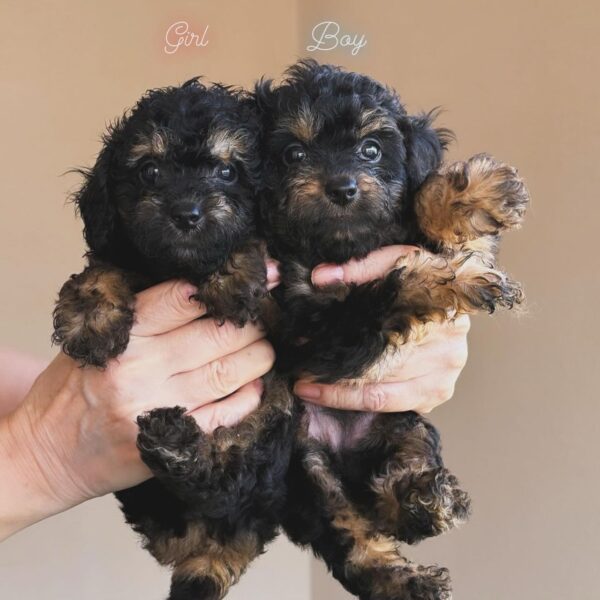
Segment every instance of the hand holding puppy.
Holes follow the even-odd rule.
[[[380,382],[358,381],[355,386],[318,384],[305,380],[299,380],[295,386],[295,394],[310,402],[338,409],[386,412],[396,412],[413,410],[420,413],[427,413],[452,397],[456,382],[467,361],[467,335],[471,322],[467,315],[462,315],[453,321],[429,324],[427,334],[416,342],[403,345],[396,353],[389,364],[389,369]],[[343,265],[321,264],[312,271],[313,285],[322,286],[337,282],[361,284],[384,276],[393,269],[399,258],[414,251],[417,247],[394,245],[371,252],[365,259],[351,261]]]
[[[205,309],[188,298],[195,290],[183,281],[169,281],[141,292],[136,298],[136,319],[127,350],[101,370],[92,367],[80,368],[74,360],[61,353],[38,378],[20,407],[0,422],[0,468],[4,483],[0,492],[0,540],[35,522],[92,498],[142,482],[152,474],[142,462],[136,446],[136,416],[157,407],[183,403],[204,431],[211,431],[219,425],[231,426],[254,410],[260,403],[262,388],[260,378],[272,367],[274,355],[260,328],[251,323],[240,329],[228,323],[220,326],[212,319],[199,319]]]

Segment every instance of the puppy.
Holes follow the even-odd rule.
[[[206,305],[210,316],[241,325],[257,318],[266,290],[264,253],[255,231],[256,188],[260,172],[258,145],[259,124],[253,100],[245,93],[217,85],[206,87],[194,79],[181,86],[149,91],[130,112],[110,128],[94,168],[84,172],[85,184],[74,197],[84,222],[88,266],[64,284],[54,314],[54,341],[83,365],[101,366],[125,350],[134,318],[134,293],[169,278],[183,278],[198,286],[196,298]],[[182,408],[162,408],[139,417],[138,449],[156,478],[117,494],[128,522],[144,537],[144,545],[160,563],[174,567],[170,600],[219,600],[276,533],[285,491],[284,480],[290,453],[291,396],[284,385],[267,376],[262,406],[233,428],[219,428],[208,436]]]
[[[427,324],[457,314],[508,308],[522,301],[521,288],[494,265],[499,232],[520,225],[528,198],[524,185],[513,169],[482,155],[444,169],[441,156],[451,136],[450,131],[432,128],[433,115],[409,116],[395,93],[371,78],[307,60],[292,66],[280,86],[260,81],[255,90],[265,125],[265,189],[261,202],[261,216],[270,254],[281,261],[282,283],[276,291],[282,315],[276,338],[277,368],[292,377],[311,375],[315,381],[330,382],[366,378],[375,381],[385,372],[386,355],[422,335]],[[398,542],[412,543],[446,531],[468,517],[470,501],[452,474],[443,466],[438,432],[427,420],[413,412],[380,414],[344,412],[306,405],[296,408],[302,414],[288,479],[289,493],[284,528],[294,542],[312,547],[347,590],[365,600],[440,600],[450,598],[451,590],[447,569],[415,565],[402,557]],[[311,270],[319,263],[342,263],[389,244],[414,244],[436,254],[419,251],[402,259],[385,279],[360,286],[337,285],[318,290],[311,284]]]

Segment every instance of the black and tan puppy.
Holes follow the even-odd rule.
[[[386,354],[421,334],[426,324],[456,314],[510,307],[522,300],[521,288],[494,265],[498,233],[520,224],[528,196],[515,171],[483,155],[442,170],[442,157],[450,132],[431,127],[432,115],[409,116],[395,93],[368,77],[306,60],[290,68],[280,87],[262,81],[255,90],[265,123],[265,157],[266,189],[260,208],[270,253],[281,262],[282,283],[276,291],[283,316],[276,341],[278,369],[293,376],[310,374],[316,381],[329,382],[366,377],[374,381],[385,371]],[[307,545],[324,559],[336,578],[352,593],[364,600],[438,600],[450,598],[450,581],[445,568],[417,566],[399,553],[399,541],[411,543],[446,531],[469,515],[469,499],[443,464],[438,433],[428,421],[413,412],[377,415],[336,411],[309,405],[298,409],[303,414],[288,479],[289,497],[284,525],[292,541]],[[421,251],[402,259],[385,279],[361,286],[333,286],[320,290],[311,285],[310,272],[319,262],[340,263],[363,256],[381,246],[400,243],[418,245],[436,255]]]
[[[149,91],[108,133],[94,168],[84,173],[86,182],[74,198],[84,221],[88,266],[82,273],[75,275],[62,287],[54,315],[56,343],[83,365],[103,366],[126,348],[134,316],[134,293],[169,278],[181,277],[198,286],[197,299],[206,304],[210,316],[240,324],[256,319],[266,290],[264,254],[255,232],[256,186],[259,178],[258,123],[254,102],[246,94],[217,85],[207,87],[193,79],[182,86]],[[284,495],[284,479],[290,451],[289,434],[291,399],[285,387],[268,377],[261,407],[233,428],[219,428],[207,436],[181,408],[157,409],[139,418],[139,452],[156,477],[138,486],[118,493],[128,522],[145,537],[144,544],[160,563],[174,567],[170,600],[220,599],[276,533]]]

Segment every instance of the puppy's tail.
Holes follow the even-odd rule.
[[[176,574],[172,577],[170,593],[167,600],[221,600],[226,595],[228,588],[224,589],[220,582],[213,578],[205,575],[191,575],[184,576]]]

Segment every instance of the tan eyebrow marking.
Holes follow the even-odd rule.
[[[358,136],[361,138],[365,137],[378,131],[397,131],[398,129],[395,120],[386,113],[378,109],[367,109],[361,115],[360,124],[358,130]]]
[[[301,141],[308,143],[314,140],[322,126],[322,119],[320,115],[312,110],[308,105],[304,104],[300,108],[297,113],[291,116],[280,119],[278,125],[278,129],[288,131]]]
[[[142,158],[148,156],[152,156],[160,158],[166,155],[168,144],[171,136],[166,130],[156,128],[150,136],[143,136],[139,138],[135,145],[131,147],[128,163],[133,164]]]
[[[248,139],[248,132],[243,129],[234,130],[218,129],[210,133],[207,144],[212,154],[224,162],[229,162],[234,158],[241,159],[247,152],[249,144]]]

